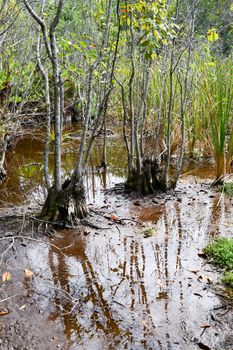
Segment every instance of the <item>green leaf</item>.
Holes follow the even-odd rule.
[[[207,33],[207,38],[209,42],[214,42],[218,40],[219,38],[219,36],[216,29],[214,28],[210,29],[209,29]]]

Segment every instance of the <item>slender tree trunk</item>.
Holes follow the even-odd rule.
[[[195,28],[196,6],[197,2],[198,1],[194,0],[192,2],[191,17],[190,40],[189,38],[188,55],[186,64],[186,68],[184,82],[184,87],[182,90],[182,83],[181,86],[181,138],[180,151],[179,155],[176,169],[176,173],[174,177],[172,182],[172,186],[175,187],[176,185],[182,169],[184,153],[185,141],[185,116],[187,107],[188,97],[188,82],[190,71],[191,54],[192,50],[193,39],[194,39]]]
[[[134,90],[135,70],[135,48],[133,28],[133,11],[131,11],[130,14],[130,29],[131,45],[130,56],[131,70],[131,74],[129,84],[129,98],[130,118],[131,135],[130,150],[130,164],[129,166],[130,172],[129,176],[131,177],[133,174],[134,168],[135,148],[135,126],[134,105]]]
[[[163,172],[163,180],[164,188],[168,188],[168,181],[169,171],[171,156],[171,140],[172,120],[171,115],[172,111],[173,95],[173,77],[174,71],[173,71],[174,51],[174,39],[173,41],[171,51],[170,65],[169,78],[169,91],[170,89],[169,96],[168,114],[167,121],[167,128],[166,149],[166,159],[165,166]]]
[[[51,183],[49,175],[49,160],[50,140],[50,133],[51,113],[50,90],[49,86],[49,82],[48,73],[44,68],[41,61],[40,52],[40,37],[38,32],[37,41],[37,63],[41,73],[44,79],[45,89],[46,109],[46,125],[45,138],[44,159],[44,176],[47,189],[51,188]]]
[[[57,52],[57,49],[55,33],[50,31],[50,37],[52,57],[51,61],[53,69],[53,73],[54,103],[54,126],[55,140],[54,145],[55,149],[54,156],[54,185],[56,190],[59,191],[61,190],[61,96],[60,81],[59,74],[60,76],[59,68],[59,64]]]
[[[60,123],[61,137],[62,135],[63,126],[64,120],[64,83],[61,73],[59,73],[59,81],[60,97]]]

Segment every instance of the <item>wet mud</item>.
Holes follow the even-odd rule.
[[[87,181],[89,204],[91,211],[89,221],[95,224],[95,228],[88,226],[73,230],[63,230],[56,232],[52,238],[47,238],[37,231],[31,221],[23,221],[21,213],[36,208],[26,209],[32,204],[26,204],[19,213],[2,209],[0,221],[1,243],[1,275],[5,270],[11,273],[10,281],[0,283],[0,314],[6,312],[0,318],[0,348],[4,350],[13,349],[122,350],[154,350],[233,349],[232,327],[232,303],[227,292],[218,282],[219,275],[217,270],[202,257],[202,249],[209,240],[220,235],[232,237],[233,219],[232,200],[210,188],[212,168],[208,167],[187,166],[176,190],[170,193],[140,198],[124,194],[120,185],[114,190],[108,190],[114,184],[124,180],[122,172],[114,162],[105,174],[99,174],[91,171]],[[25,273],[25,269],[31,270],[33,276],[28,277]]]

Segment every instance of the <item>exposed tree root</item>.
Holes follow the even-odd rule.
[[[149,194],[153,194],[160,191],[165,192],[170,189],[172,184],[168,185],[164,179],[163,172],[163,168],[156,159],[152,159],[146,158],[143,162],[141,171],[140,172],[134,169],[131,174],[129,174],[125,187],[127,190],[139,192],[145,195]]]
[[[65,227],[75,227],[79,225],[81,220],[85,218],[88,214],[88,208],[86,202],[85,195],[85,191],[83,183],[81,179],[77,179],[76,175],[72,175],[71,179],[66,179],[62,186],[62,189],[58,192],[53,186],[49,191],[47,198],[39,218],[40,219],[50,222],[61,224]]]

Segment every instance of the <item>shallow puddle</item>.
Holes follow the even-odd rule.
[[[108,188],[123,179],[122,167],[112,159],[107,174],[107,178],[90,170],[86,180],[89,200],[93,205],[94,210],[102,205],[103,211],[99,216],[98,225],[103,226],[102,230],[93,229],[61,231],[52,239],[48,245],[32,242],[17,246],[15,256],[8,259],[6,265],[12,274],[12,280],[6,291],[11,295],[20,291],[27,292],[15,301],[15,310],[10,305],[10,314],[4,318],[9,321],[18,315],[31,327],[28,320],[33,318],[37,328],[30,331],[42,334],[50,345],[39,344],[37,349],[108,350],[124,349],[133,350],[170,350],[184,350],[197,348],[193,339],[200,339],[205,344],[215,344],[220,331],[211,326],[211,309],[219,305],[219,299],[214,293],[208,282],[217,280],[213,270],[198,254],[209,239],[222,234],[231,236],[233,225],[233,211],[231,201],[218,193],[214,193],[209,187],[208,172],[204,168],[205,180],[195,177],[194,174],[200,174],[201,170],[187,168],[174,194],[164,197],[137,202],[120,194],[104,192],[102,188]],[[122,225],[103,217],[115,213],[119,218],[130,219]],[[29,280],[23,276],[25,267],[33,271],[35,277]],[[203,326],[207,323],[210,327],[203,332]],[[151,235],[144,235],[146,229],[150,229]],[[27,158],[24,163],[35,160],[33,155],[33,159]],[[27,197],[35,187],[26,193]],[[22,197],[16,197],[16,202]]]
[[[99,230],[88,230],[81,232],[76,230],[60,231],[57,237],[52,239],[50,246],[30,245],[24,248],[28,268],[34,272],[35,278],[27,284],[22,280],[25,288],[31,287],[30,295],[24,302],[35,302],[39,310],[44,314],[52,330],[59,326],[64,335],[62,349],[86,349],[90,350],[115,349],[172,349],[195,349],[196,345],[191,342],[192,337],[199,338],[203,332],[202,325],[210,322],[210,311],[219,304],[219,299],[212,291],[208,282],[216,279],[211,267],[198,257],[198,253],[209,238],[222,232],[230,235],[233,225],[233,216],[226,199],[219,201],[221,194],[213,195],[206,184],[185,181],[177,188],[179,201],[171,199],[162,206],[154,204],[154,215],[152,215],[153,205],[148,208],[136,207],[129,199],[123,216],[130,218],[132,213],[143,221],[142,227],[134,223],[125,225],[107,225],[111,229]],[[213,330],[210,326],[201,337],[208,343],[213,341]],[[146,238],[142,237],[145,224],[153,230],[153,236]],[[106,195],[105,202],[110,203],[115,199],[119,203],[123,198]],[[144,212],[148,212],[147,218]]]

